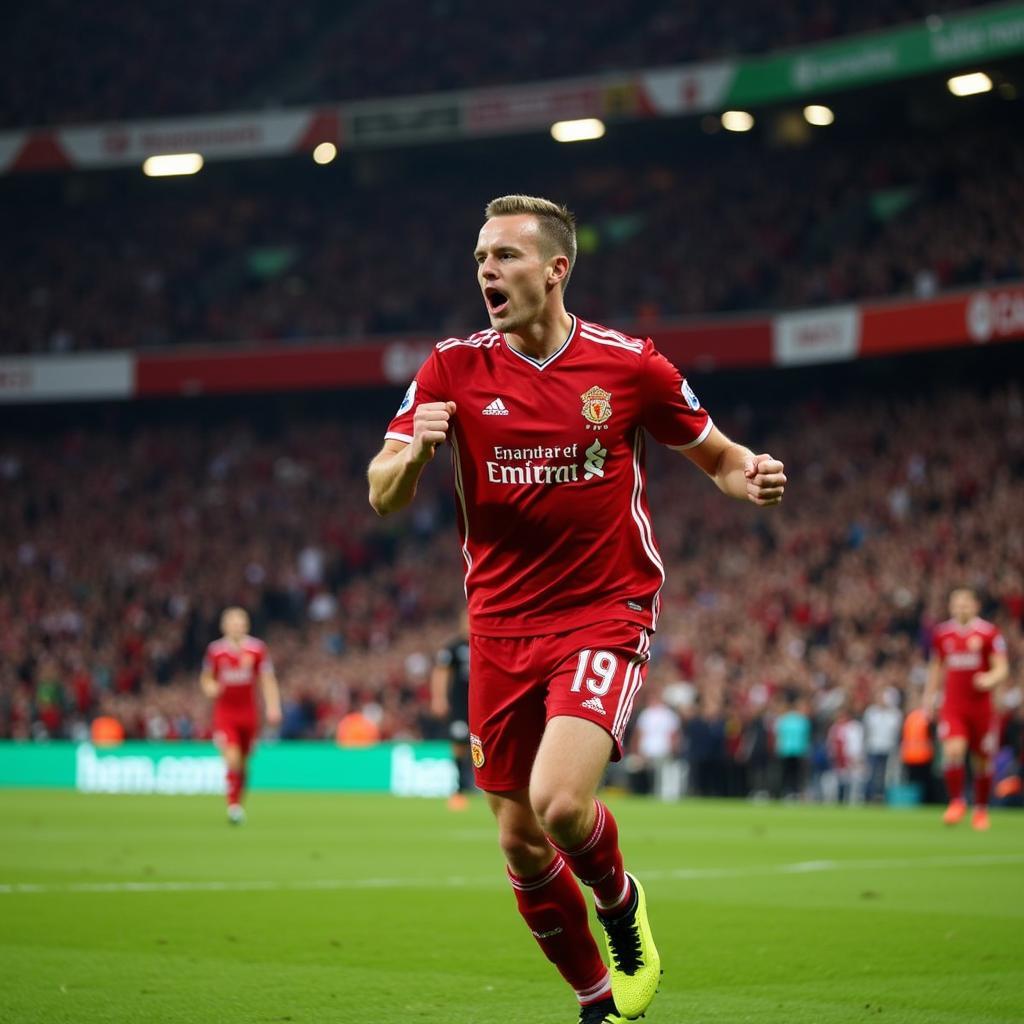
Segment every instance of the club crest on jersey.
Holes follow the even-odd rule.
[[[970,651],[975,652],[980,651],[984,644],[983,638],[977,635],[971,635],[967,641],[967,646]]]
[[[482,768],[485,763],[485,756],[480,738],[474,734],[470,734],[470,743],[472,762],[477,769]]]
[[[612,410],[610,400],[612,394],[595,385],[580,396],[583,402],[582,413],[585,419],[596,426],[603,424],[612,416]]]

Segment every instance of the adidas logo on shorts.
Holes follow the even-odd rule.
[[[498,416],[505,416],[509,415],[509,411],[500,398],[496,398],[482,410],[483,415]]]
[[[605,716],[606,711],[600,698],[596,696],[582,702],[582,707]]]

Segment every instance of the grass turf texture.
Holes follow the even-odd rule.
[[[0,791],[0,1020],[7,1022],[219,1022],[364,1022],[434,1024],[568,1024],[576,1019],[575,1003],[518,918],[482,800],[454,815],[439,801],[347,796],[255,794],[246,826],[231,828],[216,798],[93,796],[52,792]],[[644,880],[666,972],[661,991],[646,1019],[652,1024],[822,1024],[869,1021],[992,1024],[1022,1020],[1024,982],[1019,943],[1024,923],[1024,814],[996,812],[988,835],[942,828],[936,810],[905,811],[688,802],[676,805],[612,798],[624,838],[627,865]]]

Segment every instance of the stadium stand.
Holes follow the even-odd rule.
[[[0,737],[84,737],[95,715],[118,717],[131,737],[208,735],[208,711],[195,683],[198,662],[223,604],[239,601],[254,610],[256,629],[270,640],[286,700],[285,737],[331,737],[345,711],[369,706],[385,737],[417,736],[432,729],[423,709],[432,652],[454,631],[463,595],[445,466],[428,473],[415,510],[394,520],[376,520],[365,503],[363,468],[378,443],[390,395],[338,416],[333,398],[299,416],[267,399],[258,432],[231,409],[184,423],[182,413],[130,416],[112,412],[104,429],[6,430],[0,456],[5,495],[0,521]],[[820,742],[841,706],[860,716],[881,683],[911,707],[922,683],[930,626],[944,614],[948,588],[961,581],[977,585],[1015,653],[1024,641],[1024,598],[1018,518],[1024,499],[1024,396],[1019,383],[990,386],[963,372],[960,387],[917,380],[910,362],[881,389],[865,377],[824,397],[769,401],[723,409],[718,422],[785,455],[794,484],[784,515],[758,516],[754,509],[728,503],[667,451],[651,453],[651,500],[669,578],[650,687],[681,687],[699,701],[684,714],[711,717],[723,749],[720,768],[701,775],[706,792],[745,791],[759,786],[749,762],[753,739],[790,693],[809,701]]]
[[[808,0],[737,5],[650,3],[641,8],[622,0],[597,5],[556,7],[533,0],[521,0],[513,18],[503,18],[497,39],[493,13],[462,0],[422,4],[413,0],[261,6],[257,9],[238,1],[215,5],[109,3],[91,8],[65,0],[48,0],[15,12],[0,43],[0,128],[204,113],[285,103],[363,98],[489,85],[762,51],[917,20],[929,15],[978,5],[970,0],[907,0],[897,3],[869,0],[853,5],[826,5]]]
[[[318,167],[278,168],[272,175],[234,169],[182,188],[153,188],[153,182],[92,179],[72,185],[16,183],[4,190],[4,218],[11,228],[0,237],[0,256],[8,270],[0,281],[0,350],[9,352],[136,348],[180,342],[279,341],[406,331],[454,333],[479,329],[482,314],[468,255],[496,177],[470,161],[464,169],[445,167],[397,189],[389,174],[369,185],[316,174]],[[857,136],[798,151],[743,145],[718,137],[657,158],[629,152],[507,174],[509,188],[565,197],[579,213],[583,254],[573,279],[571,303],[598,320],[626,325],[697,313],[808,306],[899,294],[928,296],[948,287],[1024,277],[1024,143],[997,117],[954,132],[899,140],[876,130],[869,145]]]

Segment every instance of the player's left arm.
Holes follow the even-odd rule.
[[[276,675],[272,664],[268,661],[261,670],[260,677],[267,723],[275,726],[280,724],[282,717],[280,693]]]
[[[749,501],[760,506],[773,506],[781,503],[787,480],[782,462],[767,453],[756,454],[744,446],[732,441],[713,425],[706,438],[699,444],[683,449],[683,453],[710,477],[723,493],[739,500]]]
[[[1005,650],[994,650],[990,658],[990,666],[988,670],[975,674],[973,681],[974,688],[980,691],[992,691],[1008,678],[1009,671],[1007,654]]]

